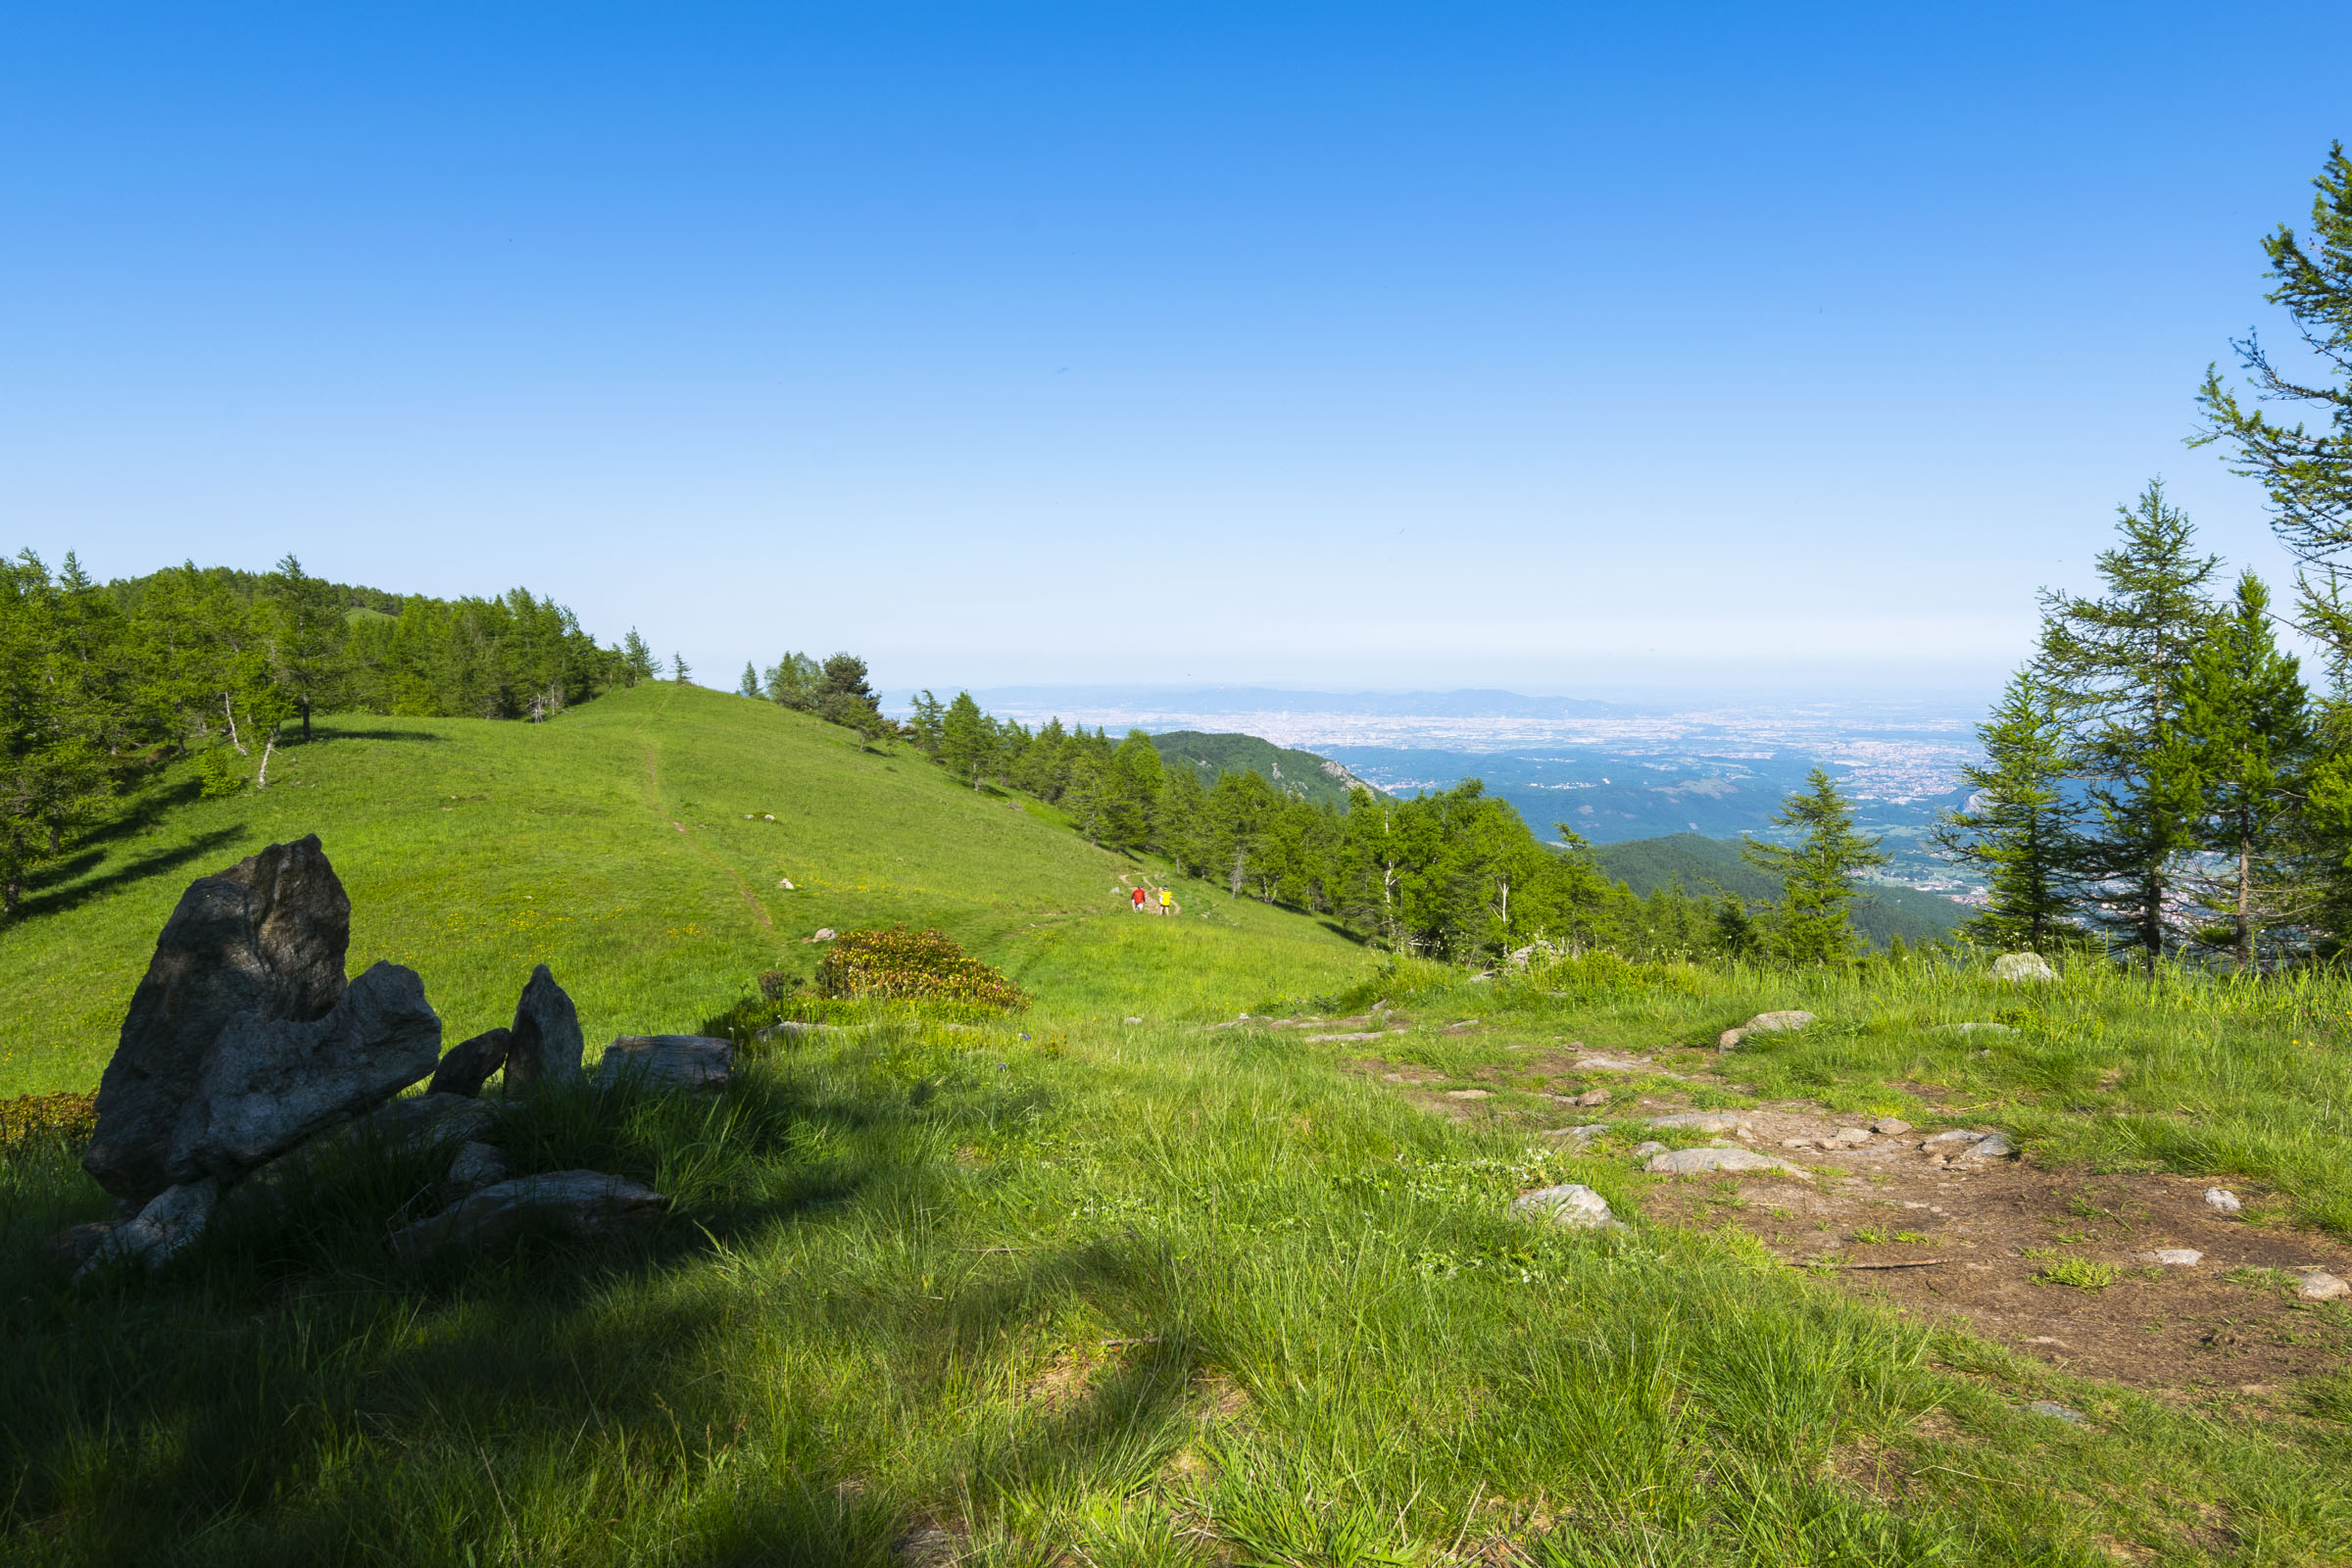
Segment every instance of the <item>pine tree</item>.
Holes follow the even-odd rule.
[[[629,686],[658,678],[663,671],[662,662],[652,656],[649,648],[633,626],[624,637],[621,659],[622,684]]]
[[[1748,840],[1741,852],[1746,861],[1779,878],[1783,891],[1778,907],[1778,944],[1791,963],[1841,963],[1851,958],[1856,941],[1848,906],[1860,894],[1852,879],[1857,873],[1886,863],[1890,857],[1879,852],[1880,839],[1863,837],[1854,832],[1852,805],[1818,764],[1808,774],[1806,791],[1788,796],[1772,822],[1801,835],[1794,848]]]
[[[1987,906],[1963,928],[1972,936],[1996,948],[2048,953],[2073,930],[2081,808],[2065,791],[2069,762],[2068,735],[2052,693],[2028,669],[2015,674],[1988,720],[1976,729],[1985,755],[1984,764],[1963,766],[1961,776],[1974,793],[1966,809],[1946,813],[1933,831],[1932,841],[1942,855],[1981,873],[1986,880]]]
[[[747,660],[737,689],[737,695],[758,700],[763,695],[759,674],[752,662]]]
[[[767,696],[778,705],[798,710],[813,711],[820,669],[816,662],[805,653],[786,653],[778,663],[764,671],[763,681]]]
[[[928,688],[910,699],[911,715],[908,726],[917,747],[935,758],[939,752],[943,730],[945,708]]]
[[[270,657],[273,680],[300,715],[303,741],[311,741],[314,710],[335,707],[340,696],[343,656],[348,637],[348,624],[334,587],[307,574],[296,557],[289,552],[264,583],[270,611]]]
[[[2260,924],[2268,910],[2264,883],[2274,881],[2278,858],[2304,788],[2315,740],[2309,701],[2294,658],[2278,652],[2272,631],[2269,589],[2250,571],[2241,575],[2231,609],[2195,651],[2183,694],[2181,727],[2192,749],[2204,809],[2202,848],[2230,857],[2230,874],[2217,889],[2229,928],[2229,947],[2241,970],[2254,966]]]
[[[1157,804],[1166,780],[1158,751],[1144,730],[1134,728],[1111,756],[1102,805],[1102,841],[1116,848],[1132,851],[1142,850],[1151,840]]]
[[[957,780],[976,790],[991,750],[988,719],[968,692],[959,692],[944,712],[937,760]]]
[[[675,683],[689,683],[691,679],[691,669],[681,654],[673,652],[671,663],[672,679]]]
[[[2080,871],[2097,890],[2100,918],[2123,928],[2125,945],[2139,949],[2152,974],[2173,927],[2184,857],[2200,848],[2203,813],[2194,751],[2180,726],[2184,691],[2197,646],[2213,625],[2213,611],[2203,594],[2220,559],[2196,554],[2190,520],[2165,501],[2161,482],[2151,482],[2133,509],[2119,509],[2119,545],[2099,555],[2096,567],[2109,593],[2093,600],[2045,591],[2037,678],[2049,689],[2074,733],[2077,772],[2085,782],[2093,824],[2082,838]]]

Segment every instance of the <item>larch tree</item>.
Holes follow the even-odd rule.
[[[1784,956],[1795,963],[1841,963],[1852,957],[1856,942],[1849,906],[1862,893],[1853,880],[1859,873],[1886,863],[1889,858],[1879,850],[1881,840],[1856,833],[1851,803],[1818,764],[1809,771],[1805,790],[1788,796],[1771,821],[1797,834],[1793,847],[1751,840],[1742,845],[1742,858],[1779,879],[1782,887],[1775,937]]]
[[[2119,508],[2119,543],[2098,556],[2095,567],[2108,592],[2092,599],[2045,590],[2035,676],[2050,692],[2073,733],[2075,763],[2090,808],[2079,866],[2104,923],[2122,928],[2124,947],[2138,949],[2151,973],[2178,922],[2184,857],[2202,849],[2204,812],[2194,749],[2180,722],[2191,664],[2216,616],[2205,592],[2220,558],[2197,553],[2190,519],[2166,502],[2161,482],[2151,481],[2133,508]]]
[[[1965,808],[1945,813],[1932,831],[1932,842],[1944,857],[1984,876],[1987,905],[1963,927],[1969,935],[1995,947],[2048,953],[2081,928],[2075,920],[2082,806],[2066,789],[2071,762],[2069,736],[2054,694],[2029,668],[2015,674],[1986,722],[1977,727],[1985,761],[1960,769],[1973,794]]]

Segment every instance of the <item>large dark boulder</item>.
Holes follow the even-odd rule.
[[[510,1032],[505,1060],[505,1083],[510,1090],[526,1090],[540,1082],[568,1082],[580,1079],[584,1040],[575,1007],[545,964],[537,964],[521,995]]]
[[[169,1188],[205,1179],[230,1182],[334,1121],[365,1111],[432,1070],[441,1028],[413,970],[378,963],[355,988],[344,980],[351,906],[316,835],[263,852],[188,887],[168,922],[133,999],[96,1099],[97,1125],[83,1164],[107,1191],[141,1207]]]
[[[476,1097],[489,1076],[503,1064],[508,1054],[512,1033],[507,1027],[497,1027],[469,1039],[451,1049],[441,1059],[428,1086],[428,1094]]]

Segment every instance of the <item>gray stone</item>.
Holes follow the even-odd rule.
[[[75,1274],[76,1283],[114,1263],[137,1261],[150,1270],[161,1268],[201,1236],[219,1200],[219,1184],[208,1178],[170,1187],[143,1206],[135,1217],[118,1224],[101,1239]]]
[[[454,1200],[508,1180],[512,1173],[504,1152],[487,1143],[467,1142],[459,1149],[452,1160],[445,1178],[444,1189]]]
[[[617,1038],[603,1055],[597,1078],[599,1086],[611,1086],[626,1080],[650,1090],[696,1090],[723,1088],[730,1081],[734,1044],[726,1038],[663,1035]]]
[[[1640,1157],[1668,1152],[1668,1145],[1652,1140],[1638,1145],[1632,1152],[1635,1156]]]
[[[1723,1032],[1718,1041],[1719,1049],[1728,1050],[1735,1048],[1750,1035],[1799,1030],[1816,1021],[1815,1015],[1803,1010],[1789,1009],[1758,1014],[1740,1027]]]
[[[485,1081],[504,1064],[512,1036],[510,1028],[498,1027],[471,1038],[453,1048],[443,1056],[432,1077],[427,1091],[433,1094],[451,1094],[468,1097],[478,1096]]]
[[[2082,1413],[2050,1400],[2036,1400],[2026,1406],[2033,1413],[2078,1425],[2087,1424],[2087,1419]]]
[[[1913,1130],[1912,1124],[1897,1117],[1887,1116],[1876,1119],[1870,1125],[1870,1130],[1877,1134],[1886,1136],[1900,1136]]]
[[[2298,1295],[2302,1299],[2327,1300],[2340,1298],[2352,1294],[2352,1285],[2334,1274],[2314,1268],[2302,1275],[2298,1283]]]
[[[389,1241],[395,1258],[405,1266],[417,1266],[448,1247],[486,1248],[531,1233],[556,1233],[579,1239],[596,1239],[640,1229],[657,1220],[670,1200],[626,1178],[595,1171],[573,1170],[512,1179],[478,1190],[431,1218],[395,1233]]]
[[[1740,1117],[1730,1113],[1706,1111],[1692,1111],[1651,1118],[1647,1124],[1654,1128],[1678,1128],[1710,1134],[1733,1133],[1745,1124]]]
[[[209,1067],[216,1043],[232,1018],[308,1022],[325,1017],[345,996],[350,905],[316,836],[268,848],[222,872],[200,878],[185,890],[160,934],[150,964],[134,993],[98,1092],[96,1129],[84,1156],[84,1167],[110,1194],[140,1206],[179,1179],[168,1173],[175,1130]]]
[[[1510,1211],[1516,1217],[1542,1220],[1568,1229],[1604,1229],[1618,1224],[1606,1200],[1590,1187],[1579,1184],[1564,1184],[1521,1195],[1512,1202]]]
[[[1807,1169],[1785,1159],[1742,1149],[1704,1148],[1662,1152],[1650,1157],[1644,1168],[1653,1173],[1686,1174],[1720,1171],[1731,1172],[1772,1171],[1808,1177],[1812,1174]]]
[[[2057,975],[2047,960],[2037,954],[2027,952],[2000,955],[1991,967],[1992,979],[2005,982],[2047,982],[2057,980]]]
[[[506,1055],[506,1086],[511,1090],[527,1090],[540,1083],[571,1082],[580,1079],[584,1040],[574,1004],[544,963],[536,966],[518,1001]]]
[[[2203,1193],[2203,1200],[2211,1208],[2220,1213],[2230,1214],[2240,1212],[2243,1205],[2233,1193],[2221,1188],[2210,1188]]]
[[[1874,1135],[1869,1129],[1849,1126],[1837,1128],[1832,1136],[1834,1142],[1849,1147],[1857,1147],[1868,1144]]]
[[[380,961],[360,978],[326,1016],[306,1023],[241,1014],[220,1030],[194,1090],[173,1126],[164,1173],[176,1185],[211,1176],[225,1186],[326,1129],[382,1102],[430,1073],[439,1054],[441,1023],[426,1002],[416,971]]]
[[[2141,1262],[2167,1266],[2194,1266],[2201,1262],[2203,1254],[2197,1250],[2178,1248],[2168,1248],[2135,1254],[2136,1260]]]
[[[495,1124],[497,1112],[476,1098],[430,1093],[393,1100],[354,1125],[351,1135],[372,1137],[388,1148],[405,1152],[445,1148],[477,1140]]]
[[[1611,1092],[1604,1088],[1596,1088],[1569,1098],[1568,1102],[1581,1107],[1589,1107],[1606,1104],[1611,1101]]]
[[[1965,1160],[1988,1162],[2013,1156],[2017,1152],[2008,1137],[1995,1131],[1972,1143],[1955,1157]]]
[[[1985,1133],[1954,1129],[1932,1135],[1919,1146],[1924,1151],[1948,1150],[1955,1145],[1972,1144],[1990,1136]]]

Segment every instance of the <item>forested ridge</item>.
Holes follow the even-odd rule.
[[[56,571],[28,550],[0,564],[0,907],[14,911],[31,871],[107,818],[151,767],[196,751],[208,794],[268,786],[268,759],[282,740],[308,734],[314,714],[330,711],[537,719],[611,687],[652,677],[661,668],[632,631],[623,644],[600,648],[565,608],[519,587],[498,597],[446,600],[334,583],[311,576],[291,555],[268,574],[187,564],[102,585],[92,580],[71,553]],[[260,757],[250,781],[236,760]]]

